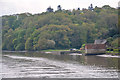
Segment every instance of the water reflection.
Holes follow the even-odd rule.
[[[109,58],[104,57],[94,56],[89,56],[75,55],[62,55],[48,54],[37,52],[24,52],[26,53],[20,52],[16,52],[18,53],[2,53],[4,54],[2,55],[7,54],[11,55],[10,54],[12,55],[21,56],[36,57],[41,57],[54,60],[66,61],[64,62],[68,61],[67,62],[73,61],[71,62],[79,62],[80,64],[89,65],[94,65],[104,67],[114,68],[118,69],[118,67],[119,63],[118,65],[120,58],[111,58],[107,57]]]
[[[91,78],[89,77],[94,78],[92,77],[97,78],[95,77],[101,78],[106,77],[104,78],[111,77],[118,77],[117,73],[118,65],[118,60],[120,60],[120,58],[108,58],[96,56],[91,56],[73,55],[63,55],[49,54],[37,52],[25,52],[27,53],[19,52],[12,53],[14,52],[10,53],[3,53],[3,77],[69,77],[69,78],[71,77],[88,78],[86,77]],[[8,72],[9,70],[9,73],[5,73]]]

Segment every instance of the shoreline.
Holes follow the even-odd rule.
[[[68,50],[47,50],[35,51],[12,51],[2,50],[2,52],[14,52],[12,53],[17,52],[19,52],[23,53],[28,52],[40,52],[48,54],[53,54],[51,53],[56,54],[60,54],[60,52],[65,51],[70,51]],[[106,51],[105,55],[118,56],[120,56],[120,53],[118,52],[108,52]],[[78,54],[79,54],[79,53],[78,52]],[[81,54],[82,54],[82,53],[81,52]]]

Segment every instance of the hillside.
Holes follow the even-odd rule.
[[[33,15],[29,13],[16,14],[14,15],[2,16],[2,27],[3,25],[2,34],[2,49],[5,50],[36,50],[55,49],[61,49],[76,48],[80,48],[82,44],[89,43],[93,43],[95,39],[107,39],[109,43],[109,45],[113,47],[117,47],[118,45],[118,41],[117,41],[119,36],[118,33],[118,9],[113,8],[107,5],[106,5],[101,8],[99,7],[95,7],[94,10],[85,9],[81,10],[71,10],[73,11],[67,10],[60,10],[53,12],[44,12],[40,14],[35,14]]]

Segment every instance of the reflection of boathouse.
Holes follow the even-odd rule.
[[[102,54],[106,52],[106,42],[108,41],[104,40],[95,40],[94,44],[86,44],[85,47],[85,53],[87,53],[90,54],[88,53],[93,54]]]

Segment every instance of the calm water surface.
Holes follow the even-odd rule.
[[[120,58],[118,57],[106,57],[105,55],[101,56],[83,56],[79,54],[80,55],[74,54],[64,55],[60,55],[36,52],[28,52],[30,53],[22,52],[9,52],[5,53],[4,51],[2,59],[2,77],[5,78],[40,78],[44,77],[51,78],[118,78],[119,64],[118,65]]]

